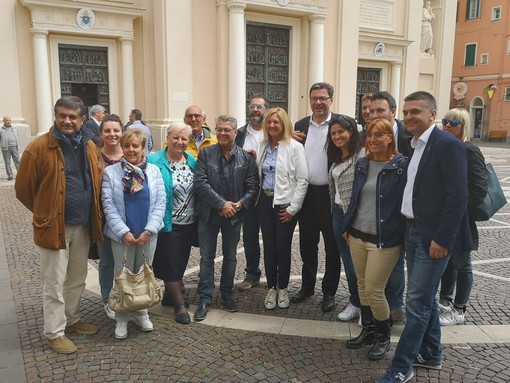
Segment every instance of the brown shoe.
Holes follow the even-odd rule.
[[[65,330],[69,332],[75,332],[82,335],[92,335],[97,333],[98,331],[95,325],[83,322],[80,319],[79,321],[69,326],[67,326]]]
[[[260,284],[259,279],[246,278],[244,281],[237,285],[237,290],[242,291],[246,291],[251,289],[251,288],[256,286]]]
[[[71,354],[76,352],[77,351],[77,347],[73,344],[73,342],[66,337],[65,336],[61,336],[54,339],[47,339],[48,345],[56,352],[62,354]]]

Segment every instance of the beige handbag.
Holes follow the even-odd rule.
[[[113,311],[121,313],[124,312],[132,312],[149,308],[157,304],[161,301],[163,293],[159,284],[156,280],[151,266],[147,264],[144,250],[142,248],[142,253],[144,258],[144,262],[136,275],[125,267],[128,247],[124,253],[123,266],[121,272],[115,278],[115,283],[110,293],[108,302],[109,306]]]

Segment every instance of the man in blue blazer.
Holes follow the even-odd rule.
[[[410,143],[414,150],[411,156],[408,167],[408,177],[404,193],[401,212],[407,219],[405,245],[408,272],[407,311],[407,323],[401,336],[390,367],[377,383],[397,383],[409,381],[413,376],[413,366],[439,370],[442,365],[442,352],[438,305],[436,298],[439,283],[453,249],[467,250],[472,246],[467,217],[467,166],[464,146],[461,141],[435,127],[436,111],[436,102],[433,96],[426,92],[415,92],[406,97],[403,110],[405,126],[414,137]]]

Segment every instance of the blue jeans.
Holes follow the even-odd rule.
[[[406,229],[405,244],[407,260],[408,280],[408,286],[406,307],[407,311],[407,321],[394,355],[391,366],[394,370],[405,374],[409,372],[418,352],[427,360],[441,360],[442,356],[441,333],[436,295],[441,277],[448,263],[450,256],[439,259],[433,259],[423,247],[421,237],[416,227],[408,223]]]
[[[104,235],[104,242],[98,243],[99,263],[99,281],[102,299],[104,304],[107,304],[108,302],[110,292],[113,286],[114,276],[114,259],[112,249],[111,239]]]
[[[357,278],[353,264],[349,246],[343,237],[344,227],[344,212],[338,205],[334,204],[332,212],[333,223],[333,227],[335,238],[340,254],[344,268],[348,285],[348,288],[350,296],[350,301],[354,306],[359,307],[361,305],[358,291]]]
[[[233,223],[229,220],[218,216],[213,216],[206,223],[199,219],[198,228],[201,260],[200,265],[198,291],[201,302],[212,303],[212,293],[215,285],[214,280],[214,261],[216,254],[218,232],[221,230],[222,235],[222,249],[223,257],[222,270],[220,282],[220,290],[222,294],[231,294],[233,291],[234,280],[237,261],[236,257],[237,247],[240,237],[241,221]]]
[[[244,213],[242,226],[243,232],[244,249],[246,261],[246,266],[245,270],[246,274],[246,278],[253,279],[259,279],[261,275],[261,271],[259,266],[260,260],[260,251],[259,232],[260,226],[257,214],[257,210],[255,206],[247,209]]]
[[[390,309],[394,311],[401,311],[404,306],[405,273],[404,272],[404,257],[399,257],[397,263],[391,273],[387,284],[385,289],[385,293]]]
[[[466,307],[469,298],[473,283],[473,277],[471,261],[471,251],[460,251],[452,254],[450,260],[441,280],[440,298],[447,299],[453,302],[457,307]]]

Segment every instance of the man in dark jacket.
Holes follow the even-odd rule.
[[[220,287],[222,303],[228,311],[233,312],[237,311],[237,305],[233,297],[233,288],[236,266],[236,251],[240,236],[240,232],[244,210],[254,204],[259,192],[259,178],[257,166],[252,156],[234,143],[237,132],[237,120],[232,116],[222,115],[216,118],[216,133],[219,143],[206,148],[199,152],[197,168],[194,177],[194,189],[196,197],[196,208],[199,219],[198,228],[200,251],[201,256],[199,278],[198,291],[200,298],[199,304],[194,316],[197,321],[205,319],[211,306],[214,284],[214,259],[216,255],[217,237],[220,230],[222,234],[222,242],[223,260]]]
[[[404,192],[401,212],[407,219],[405,243],[408,277],[407,302],[406,301],[407,320],[390,367],[377,383],[399,383],[409,381],[414,374],[412,366],[439,370],[442,365],[442,351],[438,304],[436,298],[439,282],[454,249],[469,250],[472,246],[467,214],[467,168],[465,147],[461,141],[436,127],[434,123],[436,119],[436,101],[433,96],[426,92],[415,92],[406,97],[403,109],[404,123],[413,137],[411,144],[414,150],[409,161],[407,180]]]
[[[261,273],[259,265],[260,261],[260,252],[259,233],[260,227],[255,206],[245,210],[243,218],[243,234],[244,250],[246,261],[246,279],[237,286],[238,291],[246,291],[259,284]],[[255,153],[264,136],[263,129],[263,122],[269,108],[267,100],[261,95],[256,95],[250,101],[248,108],[249,122],[238,130],[235,143],[249,153]]]
[[[99,128],[102,121],[105,115],[105,108],[101,105],[93,105],[90,110],[90,114],[91,118],[87,120],[83,123],[82,129],[82,133],[85,139],[90,139],[97,145],[99,144],[101,139],[100,136],[100,132]]]

